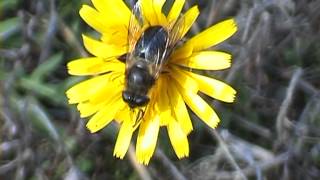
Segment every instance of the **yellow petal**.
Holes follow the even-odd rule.
[[[115,99],[104,107],[104,108],[95,114],[89,121],[86,126],[90,131],[92,133],[94,133],[100,130],[110,123],[114,118],[117,112],[125,106],[124,102],[123,101],[120,96],[119,97]]]
[[[172,118],[173,118],[171,112],[170,106],[169,99],[167,91],[167,83],[166,77],[163,76],[159,78],[158,81],[157,91],[159,95],[157,98],[155,103],[157,107],[159,112],[158,113],[160,117],[160,125],[162,126],[167,125]]]
[[[97,91],[89,97],[87,101],[82,102],[77,105],[77,109],[79,110],[81,118],[82,117],[87,117],[92,115],[101,109],[107,104],[114,100],[115,98],[119,97],[124,87],[123,83],[121,83],[116,79],[111,81],[114,83],[107,83],[103,86]],[[113,79],[112,75],[110,78]]]
[[[205,49],[206,49],[219,43],[225,40],[234,34],[237,30],[236,22],[232,19],[230,19],[219,23],[209,28],[198,34],[189,40],[188,40],[186,44],[191,45],[193,45],[194,51],[199,51]]]
[[[131,12],[129,8],[128,8],[123,0],[92,0],[92,2],[96,9],[101,13],[105,14],[108,18],[103,20],[108,21],[112,20],[116,22],[120,23],[124,25],[128,25],[130,20]]]
[[[141,110],[145,110],[142,108],[133,108],[135,109],[130,108],[126,103],[126,105],[122,110],[121,108],[117,114],[116,113],[115,120],[119,123],[120,123],[124,121],[130,120],[130,118],[133,122],[134,126],[139,125],[142,119],[140,118],[142,114]],[[136,128],[135,126],[135,128],[134,131]]]
[[[179,16],[184,5],[185,1],[186,0],[175,0],[175,1],[167,17],[168,20],[171,24],[171,22],[176,20],[176,18],[177,20]]]
[[[157,114],[152,118],[146,117],[141,123],[139,129],[139,130],[136,147],[136,156],[139,163],[142,163],[146,165],[148,164],[154,152],[156,146],[159,129],[160,123],[160,118]]]
[[[216,128],[216,127],[220,121],[219,117],[217,115],[213,109],[198,95],[190,91],[184,87],[183,89],[181,86],[177,86],[179,90],[182,95],[184,100],[186,103],[195,114],[210,127],[212,128]]]
[[[204,76],[189,72],[185,72],[189,75],[195,80],[196,80],[199,86],[199,90],[204,93],[213,98],[226,102],[233,102],[235,97],[236,91],[230,86],[225,83],[215,79]]]
[[[162,8],[164,4],[167,1],[165,0],[152,0],[153,6],[155,12],[157,17],[158,23],[159,24],[163,26],[167,26],[167,20],[166,16],[162,13]]]
[[[101,41],[105,42],[107,44],[112,44],[119,47],[127,46],[128,42],[128,30],[126,26],[123,26],[119,27],[111,27],[110,31],[105,33],[102,33]]]
[[[89,25],[96,30],[102,34],[101,40],[106,43],[112,45],[120,46],[125,46],[127,43],[128,26],[129,22],[130,14],[130,10],[128,17],[124,16],[120,16],[117,14],[115,15],[108,11],[99,12],[92,8],[92,7],[85,5],[83,5],[79,12],[83,20]],[[110,6],[109,8],[115,9],[114,6]],[[118,17],[116,18],[109,18],[111,17]],[[111,2],[113,1],[109,1],[107,2]],[[105,13],[108,12],[110,13]]]
[[[134,131],[134,121],[131,119],[128,119],[124,120],[119,131],[113,155],[121,159],[124,157],[129,147],[131,141],[132,135]],[[121,112],[125,114],[129,114],[129,112],[125,111],[126,112]]]
[[[94,104],[99,104],[105,102],[109,103],[111,101],[115,98],[119,96],[124,88],[124,85],[122,84],[117,83],[119,82],[113,82],[115,83],[111,84],[105,86],[99,91],[92,95],[89,99],[90,102]]]
[[[189,114],[186,106],[181,95],[173,82],[172,82],[167,86],[169,86],[169,90],[168,91],[171,108],[172,112],[174,113],[175,117],[182,128],[184,133],[187,134],[189,134],[193,129],[193,128]]]
[[[198,86],[197,82],[194,80],[189,76],[183,72],[183,71],[176,67],[171,66],[171,73],[170,71],[171,78],[175,80],[181,86],[188,89],[193,92],[196,93],[197,93],[199,89]]]
[[[110,74],[107,74],[95,77],[88,80],[86,80],[75,85],[68,90],[67,89],[66,94],[69,99],[69,103],[72,104],[82,102],[87,100],[94,94],[95,94],[105,87],[110,82],[109,79],[112,74],[113,73],[108,73]]]
[[[96,30],[101,33],[105,32],[108,30],[108,26],[107,25],[104,21],[105,18],[98,12],[94,9],[91,7],[87,5],[83,5],[79,12],[80,15],[85,22],[89,25]]]
[[[126,107],[123,109],[119,110],[117,114],[115,115],[115,119],[117,122],[121,122],[125,121],[129,120],[128,121],[132,119],[131,113],[132,114],[129,108],[130,107]]]
[[[83,35],[83,42],[85,47],[92,55],[103,58],[107,58],[120,56],[126,53],[127,52],[127,48],[126,46],[122,46],[122,47],[114,45],[106,44],[102,42],[95,40],[87,36]]]
[[[89,101],[87,101],[85,102],[80,103],[77,105],[77,109],[78,109],[80,113],[80,117],[82,118],[87,117],[92,115],[101,109],[106,103],[107,102],[93,103]]]
[[[180,39],[185,36],[185,35],[189,30],[197,18],[199,14],[199,10],[197,6],[194,6],[188,10],[181,18],[181,22],[182,24],[178,26],[181,26],[181,28],[179,36]]]
[[[185,59],[181,59],[174,63],[184,66],[185,66],[196,69],[207,70],[220,70],[225,69],[230,67],[231,63],[231,55],[227,53],[215,51],[204,51],[196,53],[195,53],[190,57]]]
[[[173,120],[174,121],[170,121],[169,125],[167,127],[168,133],[171,143],[178,158],[180,159],[189,155],[189,146],[187,136],[183,131],[179,123]]]
[[[146,19],[146,20],[151,26],[160,25],[161,25],[165,27],[167,26],[167,21],[165,16],[162,12],[162,8],[164,3],[165,3],[165,0],[141,0],[141,6],[143,15]]]
[[[125,70],[125,64],[121,62],[114,58],[105,59],[101,58],[93,57],[91,58],[84,58],[76,60],[69,62],[67,66],[68,68],[68,73],[72,75],[81,75],[79,76],[86,75],[92,75],[113,71],[120,72],[124,72]]]
[[[185,59],[191,56],[193,52],[193,46],[191,44],[187,45],[186,44],[184,45],[180,47],[179,47],[173,51],[170,57],[169,63],[173,63],[181,59]]]

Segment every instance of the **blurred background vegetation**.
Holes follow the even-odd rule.
[[[189,33],[189,37],[209,26],[228,17],[235,17],[238,23],[239,31],[232,38],[214,48],[233,53],[233,65],[231,69],[215,72],[204,72],[206,74],[228,82],[238,91],[235,104],[220,103],[206,97],[220,115],[222,122],[217,130],[211,130],[192,114],[194,130],[189,137],[191,157],[180,160],[176,157],[165,132],[160,132],[157,151],[147,167],[137,164],[133,155],[134,149],[130,149],[124,160],[115,159],[112,155],[118,128],[113,123],[99,133],[91,134],[85,128],[86,119],[80,119],[75,107],[68,105],[64,93],[67,88],[84,79],[67,75],[66,62],[80,57],[89,56],[82,46],[81,33],[99,36],[79,18],[78,12],[82,4],[91,4],[90,0],[0,0],[0,179],[152,179],[282,179],[286,180],[297,179],[320,179],[320,4],[319,0],[188,0],[185,9],[195,4],[199,4],[201,15]],[[173,0],[168,0],[169,6]]]

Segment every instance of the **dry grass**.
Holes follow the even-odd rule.
[[[97,35],[78,17],[78,11],[82,3],[91,3],[86,1],[29,0],[1,0],[0,5],[0,179],[146,179],[255,179],[308,180],[320,178],[320,23],[320,0],[281,0],[277,1],[267,0],[190,0],[187,5],[200,4],[201,15],[189,35],[195,34],[214,23],[229,17],[235,17],[239,27],[237,34],[229,40],[215,48],[233,53],[233,65],[231,69],[219,72],[206,72],[206,74],[225,80],[234,86],[238,91],[236,103],[232,104],[223,104],[208,98],[206,100],[212,104],[220,115],[222,122],[218,130],[210,130],[193,115],[194,132],[189,136],[191,152],[190,157],[179,161],[175,156],[165,133],[161,132],[159,138],[158,149],[150,165],[146,167],[137,164],[134,155],[134,148],[130,148],[126,158],[122,161],[111,157],[117,132],[113,124],[101,132],[94,134],[89,134],[84,125],[86,120],[81,120],[74,107],[67,105],[63,91],[81,79],[67,76],[65,65],[69,60],[88,55],[82,46],[80,36],[82,32]]]

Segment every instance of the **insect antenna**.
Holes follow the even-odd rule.
[[[143,119],[143,117],[145,113],[145,109],[140,109],[139,107],[135,122],[133,126],[134,132],[136,129],[141,123]]]

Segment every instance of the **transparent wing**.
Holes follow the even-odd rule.
[[[141,2],[139,1],[137,1],[134,5],[132,9],[131,15],[128,27],[128,49],[128,53],[126,56],[126,69],[129,69],[135,62],[134,63],[135,59],[133,53],[132,53],[138,40],[142,33],[142,29],[144,21],[143,19],[143,15],[141,9]]]
[[[165,50],[164,50],[161,55],[161,50],[159,50],[157,56],[157,60],[154,65],[153,71],[156,77],[161,73],[163,68],[162,67],[166,64],[171,53],[174,50],[178,43],[181,39],[185,30],[184,18],[179,18],[169,23],[169,25],[167,28],[168,36],[166,40]]]
[[[175,47],[178,41],[182,38],[181,35],[184,31],[184,18],[179,18],[172,21],[167,27],[157,26],[150,26],[143,14],[141,6],[141,1],[137,1],[132,10],[132,15],[130,19],[128,30],[128,39],[129,49],[126,61],[126,68],[128,69],[132,67],[135,63],[139,62],[147,66],[150,74],[156,78],[158,77],[161,72],[163,67],[167,62],[168,57],[172,51]]]
[[[142,2],[138,1],[137,2],[133,7],[132,11],[128,28],[128,37],[129,51],[127,52],[132,52],[137,41],[142,32],[143,21],[143,17],[140,4]]]
[[[154,37],[154,39],[149,46],[146,46],[150,49],[146,51],[146,52],[145,56],[147,61],[149,61],[150,65],[150,71],[152,75],[156,78],[158,77],[162,70],[167,60],[170,50],[171,45],[173,45],[169,43],[173,41],[170,40],[170,33],[168,29],[162,28],[164,29],[159,29],[156,33]]]
[[[169,47],[170,47],[174,48],[177,44],[183,37],[186,30],[185,24],[185,20],[183,16],[179,16],[179,18],[178,19],[171,22],[169,26],[170,31],[169,36]]]

